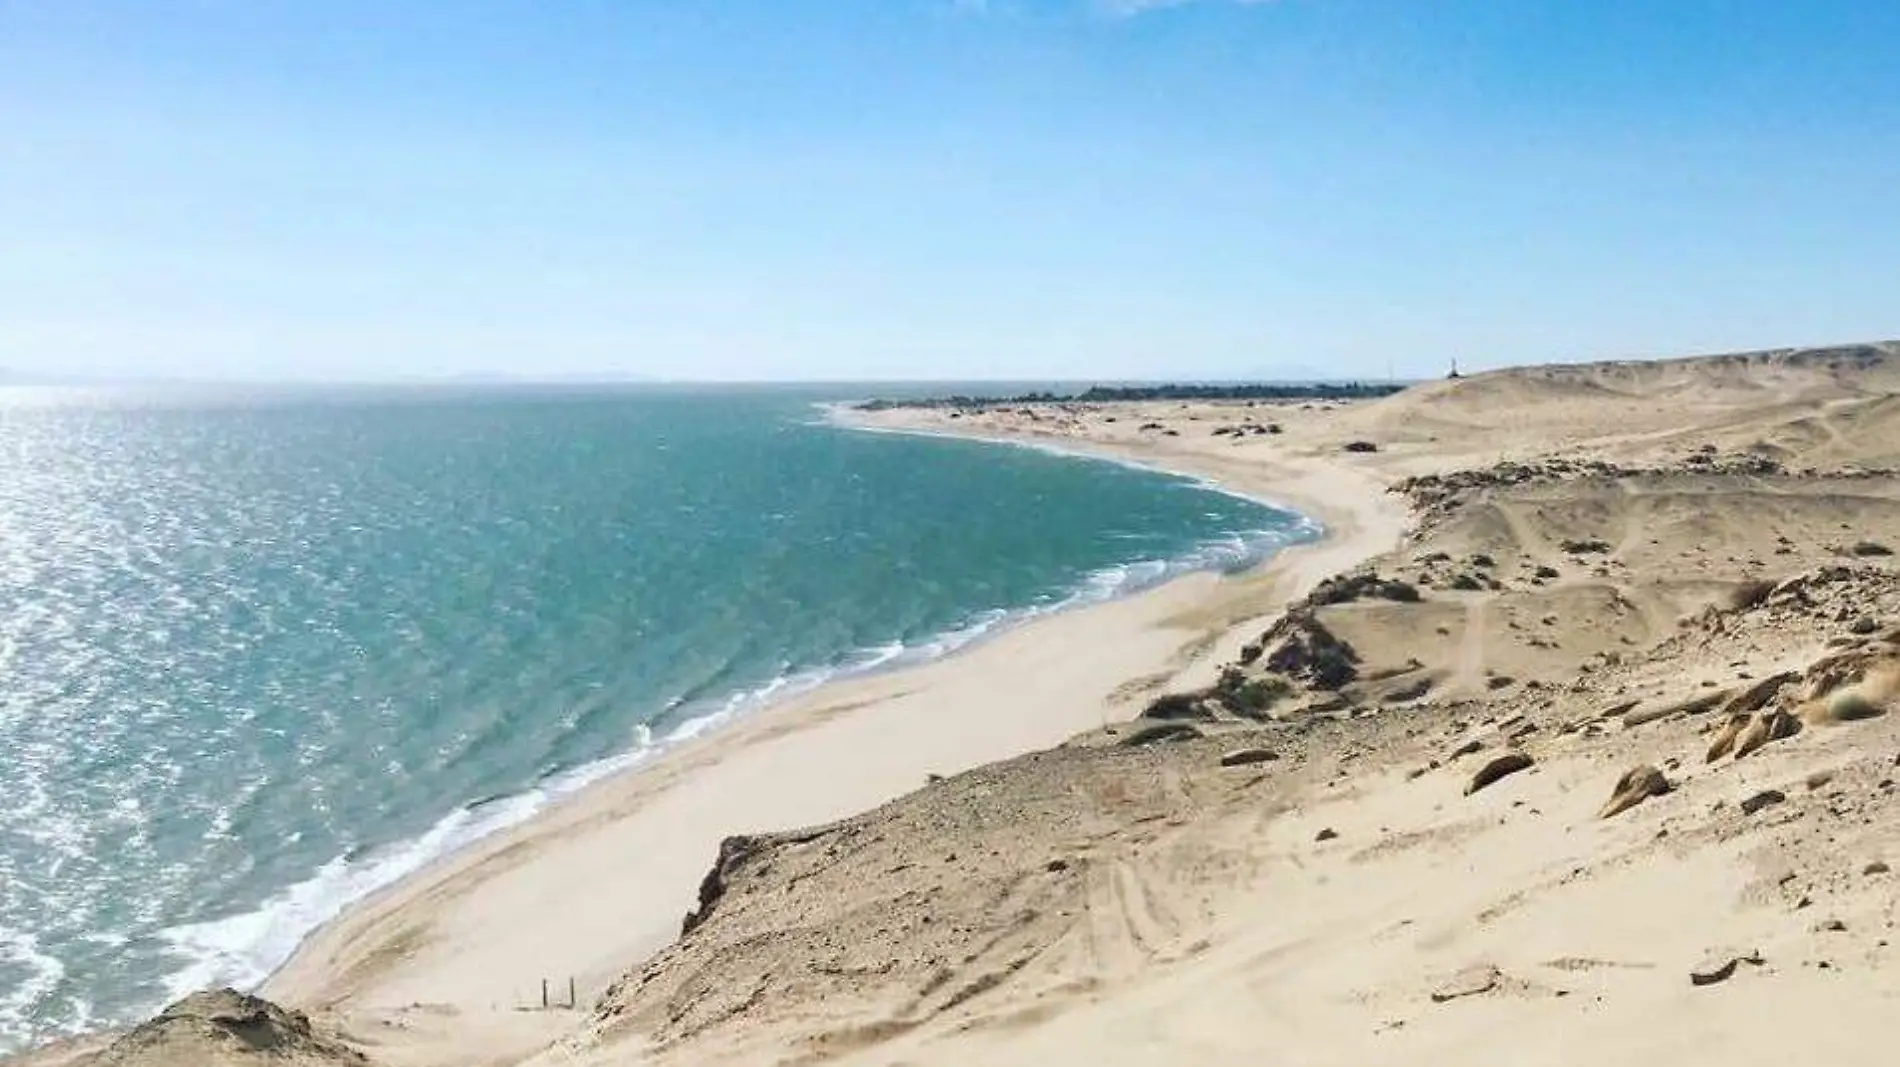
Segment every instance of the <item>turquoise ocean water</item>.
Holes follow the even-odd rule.
[[[836,390],[654,390],[0,391],[0,1052],[63,1033],[127,1021],[198,985],[259,982],[311,929],[366,893],[680,738],[842,673],[889,668],[947,653],[1016,619],[1135,590],[1189,569],[1240,567],[1318,531],[1300,517],[1171,476],[1019,448],[846,430],[823,424],[814,405]]]

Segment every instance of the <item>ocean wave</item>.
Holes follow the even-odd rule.
[[[35,1010],[56,991],[66,975],[66,968],[58,959],[42,951],[36,936],[0,924],[0,1034],[27,1032],[33,1027]],[[86,1019],[72,1020],[70,1028],[82,1027]],[[79,1014],[85,1016],[82,1004]]]
[[[916,642],[894,641],[861,649],[830,666],[785,671],[763,684],[705,701],[691,701],[670,710],[677,723],[660,736],[644,724],[636,729],[631,745],[619,754],[550,773],[525,792],[484,798],[454,810],[419,836],[387,845],[350,851],[327,862],[306,879],[276,893],[255,909],[223,918],[168,928],[159,935],[184,963],[166,983],[172,999],[215,984],[254,989],[284,964],[307,937],[357,902],[485,838],[525,822],[555,802],[605,778],[630,769],[675,746],[834,681],[913,666],[951,655],[1031,620],[1132,595],[1190,573],[1246,570],[1287,546],[1321,537],[1324,527],[1304,515],[1206,481],[1128,461],[1023,442],[997,442],[1146,470],[1191,482],[1200,488],[1265,505],[1286,520],[1270,528],[1242,531],[1202,543],[1174,558],[1137,560],[1091,572],[1068,594],[1012,610],[991,609]],[[9,946],[0,936],[0,959]]]

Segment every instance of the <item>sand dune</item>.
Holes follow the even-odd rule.
[[[1900,346],[1889,344],[1672,361],[1531,368],[1436,382],[1370,404],[1153,404],[878,412],[878,426],[1063,444],[1197,472],[1316,511],[1336,537],[1249,577],[1192,579],[1136,599],[1051,620],[937,665],[825,692],[679,754],[386,894],[321,934],[270,988],[380,1063],[997,1064],[1317,1063],[1880,1062],[1900,992],[1895,936],[1900,825],[1900,478],[1885,468],[1900,451]],[[510,1011],[505,983],[565,967],[584,976],[587,1001],[572,1013]]]

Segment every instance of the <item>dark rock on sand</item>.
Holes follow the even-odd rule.
[[[1693,969],[1690,974],[1692,985],[1699,986],[1713,985],[1727,980],[1735,974],[1740,964],[1747,963],[1753,966],[1760,966],[1764,961],[1758,953],[1752,953],[1746,956],[1731,956],[1714,958]]]
[[[1448,756],[1448,760],[1456,760],[1464,756],[1473,754],[1484,749],[1484,741],[1477,739],[1472,739],[1456,747]]]
[[[1127,735],[1117,743],[1123,747],[1138,747],[1155,743],[1199,739],[1202,735],[1200,730],[1191,724],[1183,722],[1162,722],[1142,727]]]
[[[1465,790],[1466,795],[1471,795],[1495,783],[1503,778],[1534,766],[1534,760],[1523,752],[1508,752],[1494,758],[1483,766],[1473,777]]]
[[[1754,794],[1742,801],[1740,805],[1741,811],[1746,815],[1752,815],[1768,807],[1783,803],[1787,798],[1781,791],[1773,789],[1766,789]]]
[[[1611,798],[1600,813],[1599,818],[1610,818],[1639,804],[1651,797],[1663,795],[1671,791],[1672,787],[1662,771],[1652,765],[1640,765],[1625,773],[1614,785]]]

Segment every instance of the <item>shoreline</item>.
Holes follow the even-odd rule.
[[[1123,457],[996,436],[883,427],[852,422],[845,404],[820,404],[823,425],[847,432],[920,436],[1034,450],[1072,460],[1103,463],[1191,482],[1198,488],[1259,504],[1291,518],[1286,541],[1273,529],[1246,532],[1237,569],[1213,556],[1214,541],[1185,556],[1139,561],[1096,573],[1060,601],[995,612],[972,624],[939,632],[920,644],[860,648],[849,662],[830,668],[806,668],[705,702],[701,711],[634,747],[552,773],[524,791],[487,795],[453,810],[419,836],[392,842],[354,858],[338,857],[310,878],[281,889],[255,909],[222,919],[168,928],[160,936],[199,948],[201,959],[174,976],[168,998],[174,1000],[218,980],[261,989],[289,964],[307,941],[366,902],[498,836],[508,834],[614,778],[636,773],[690,744],[760,715],[852,682],[916,669],[966,653],[985,643],[1054,616],[1141,596],[1193,575],[1243,575],[1261,569],[1288,550],[1326,538],[1325,524],[1281,501],[1229,488],[1196,474]],[[255,925],[281,908],[310,898],[305,889],[325,879],[369,885],[340,900],[310,908],[325,916],[284,949],[281,934],[275,945],[218,956],[219,927]],[[1106,589],[1093,588],[1095,579],[1114,570],[1131,572]],[[250,975],[217,979],[216,973],[235,966],[251,968]],[[1162,568],[1162,573],[1141,579],[1132,573],[1150,565]],[[446,848],[426,844],[439,837],[450,842]],[[274,964],[262,963],[281,952]]]
[[[1042,748],[1139,709],[1139,698],[1166,683],[1195,684],[1248,636],[1235,629],[1258,620],[1327,575],[1392,546],[1405,519],[1378,481],[1335,462],[1289,457],[1278,472],[1249,463],[1249,478],[1209,465],[1109,448],[1068,449],[1063,453],[1182,477],[1317,521],[1320,538],[1287,546],[1238,573],[1190,572],[1124,596],[1027,619],[933,660],[825,682],[682,742],[556,800],[521,823],[487,836],[355,901],[310,934],[260,988],[264,995],[338,1017],[372,1044],[379,1029],[422,1042],[453,1018],[456,1039],[527,1054],[556,1036],[572,1015],[510,1010],[536,1002],[543,977],[563,989],[572,977],[583,1005],[618,974],[670,942],[721,839],[732,834],[811,825],[851,815],[921,786],[926,779]],[[1040,441],[976,434],[938,435],[1057,452]],[[629,890],[614,907],[576,901],[602,885]],[[933,432],[865,422],[843,428],[871,432]],[[417,1005],[430,1005],[431,1025],[418,1025]],[[1080,661],[1068,651],[1079,646],[1099,650]]]
[[[888,409],[881,424],[877,415],[840,403],[820,404],[826,424],[857,432],[962,441],[1030,450],[1069,459],[1107,463],[1143,472],[1185,479],[1204,489],[1296,515],[1315,525],[1316,541],[1328,536],[1324,522],[1283,500],[1259,492],[1243,491],[1191,469],[1161,464],[1099,441],[1056,440],[994,432],[964,431],[916,425],[890,424],[894,413],[928,409]],[[1263,560],[1253,566],[1263,565],[1270,560]]]
[[[1705,1059],[1862,1061],[1900,991],[1893,752],[1900,741],[1900,592],[1897,550],[1900,344],[1666,361],[1632,383],[1625,363],[1472,376],[1369,405],[1142,405],[874,415],[881,429],[966,430],[1188,471],[1321,517],[1331,534],[1240,575],[1196,574],[1122,600],[1056,615],[934,664],[827,688],[705,739],[349,916],[267,992],[309,1013],[339,1062],[414,1067],[826,1062],[1149,1065],[1192,1049],[1221,1062],[1280,1056],[1374,1062],[1648,1059],[1695,1047]],[[195,1053],[219,1004],[198,998],[133,1038]],[[529,1003],[546,978],[565,1002],[562,967],[582,967],[575,1010]],[[1364,566],[1263,630],[1289,598],[1358,563]],[[691,934],[675,938],[672,916],[692,905]],[[1183,697],[1127,723],[1161,691]]]

